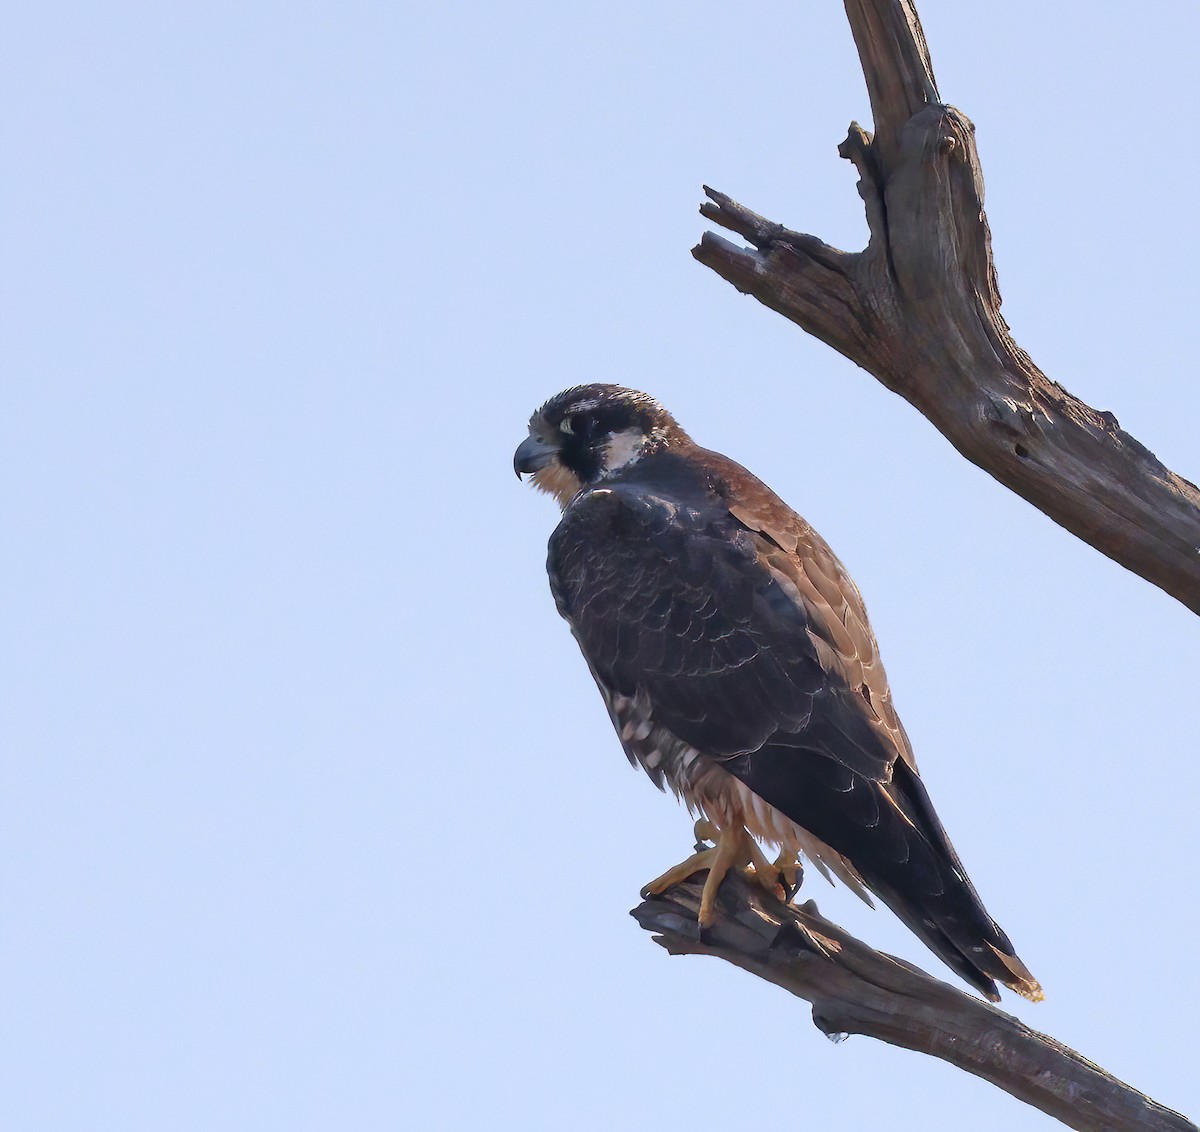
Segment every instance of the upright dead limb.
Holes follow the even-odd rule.
[[[839,152],[857,166],[870,232],[868,247],[850,254],[766,220],[711,188],[702,215],[745,238],[754,248],[743,248],[708,232],[692,254],[732,284],[790,319],[864,368],[922,412],[964,456],[1103,553],[1200,613],[1200,490],[1165,467],[1107,413],[1092,409],[1043,374],[1013,340],[1002,316],[983,201],[983,181],[970,120],[941,101],[917,13],[911,0],[845,0],[866,80],[876,129],[873,136],[854,123]]]
[[[1025,1026],[1017,1019],[893,957],[874,950],[819,915],[814,902],[790,907],[732,872],[721,886],[714,923],[702,933],[697,925],[703,873],[641,904],[630,913],[672,954],[699,954],[720,957],[812,1003],[813,1023],[826,1035],[860,1034],[937,1057],[986,1080],[1072,1128],[1093,1132],[1199,1132],[1194,1124],[1122,1082],[1062,1044]]]

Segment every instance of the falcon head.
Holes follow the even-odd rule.
[[[513,464],[518,477],[531,472],[534,486],[556,497],[563,508],[582,487],[598,482],[649,453],[687,436],[669,413],[657,400],[644,393],[610,384],[590,384],[570,388],[547,401],[529,420],[529,435],[516,450]]]

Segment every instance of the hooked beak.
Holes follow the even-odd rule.
[[[530,434],[518,447],[514,455],[514,469],[518,478],[527,473],[534,473],[552,463],[558,451],[556,447],[537,436]]]

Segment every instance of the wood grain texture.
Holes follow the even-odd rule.
[[[766,219],[711,188],[700,213],[752,245],[742,246],[707,232],[692,254],[741,291],[750,294],[852,360],[921,411],[964,456],[1101,552],[1200,613],[1200,490],[1167,468],[1108,413],[1093,409],[1043,374],[1014,341],[1002,316],[973,125],[964,114],[941,101],[915,6],[907,0],[845,0],[877,126],[873,135],[854,123],[838,151],[858,169],[870,234],[867,249],[851,254]]]
[[[1033,1030],[1014,1017],[935,978],[897,958],[878,952],[821,916],[813,902],[790,907],[732,872],[723,882],[718,898],[716,923],[701,934],[696,921],[705,874],[700,874],[658,896],[647,898],[630,913],[672,955],[706,955],[721,958],[811,1003],[814,1024],[828,1036],[859,1034],[939,1058],[977,1076],[1080,1132],[1198,1132],[1196,1125],[1129,1086],[1054,1039]]]

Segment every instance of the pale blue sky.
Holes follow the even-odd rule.
[[[932,796],[982,894],[1048,992],[1046,1004],[1005,1006],[1164,1102],[1200,1116],[1196,1054],[1197,618],[1065,533],[961,459],[919,415],[860,371],[690,260],[704,181],[774,219],[853,249],[866,238],[853,172],[835,146],[870,111],[844,16],[836,3],[584,3],[31,4],[9,10],[3,51],[5,408],[3,969],[3,1123],[22,1132],[211,1130],[731,1128],[775,1109],[807,1127],[1007,1131],[1058,1127],[976,1079],[860,1037],[834,1047],[812,1027],[805,1005],[722,964],[667,958],[627,916],[640,886],[690,848],[687,816],[627,766],[584,666],[548,595],[542,563],[554,505],[516,484],[509,461],[532,408],[566,384],[613,379],[657,394],[699,441],[744,461],[819,527],[858,578]],[[1182,475],[1200,476],[1194,145],[1200,7],[1186,4],[919,4],[943,93],[976,121],[1006,318],[1047,373],[1120,422]],[[896,921],[813,878],[805,895],[870,942],[951,977]]]

